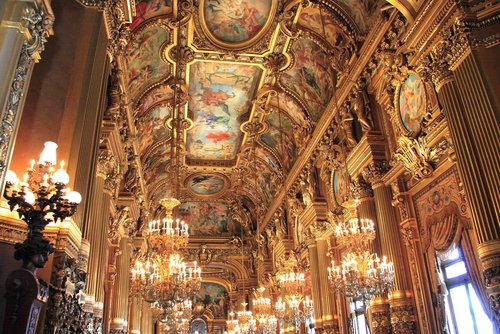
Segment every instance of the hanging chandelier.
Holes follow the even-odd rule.
[[[255,297],[253,300],[253,310],[255,315],[255,319],[257,323],[257,328],[259,333],[268,334],[276,332],[277,324],[277,318],[271,313],[273,312],[271,300],[269,297],[264,296],[265,287],[261,287],[254,291]]]
[[[229,318],[230,319],[226,320],[226,326],[228,334],[234,334],[239,333],[240,329],[239,326],[239,322],[235,317],[235,313],[232,311],[228,313]]]
[[[135,264],[131,271],[132,275],[132,287],[135,292],[141,293],[144,299],[149,302],[156,302],[161,308],[165,310],[172,307],[176,303],[183,302],[189,298],[193,297],[195,293],[199,291],[201,287],[201,268],[198,267],[196,261],[188,267],[179,254],[176,253],[171,255],[168,261],[163,261],[161,257],[157,256],[153,257],[148,256],[145,262],[138,260]]]
[[[278,315],[279,320],[293,324],[297,330],[300,324],[304,323],[313,313],[313,303],[309,296],[304,294],[305,280],[305,274],[298,269],[297,263],[294,258],[290,258],[285,262],[281,272],[277,274],[278,284],[282,297],[279,297],[275,304],[275,309]]]
[[[354,300],[361,300],[366,301],[380,295],[388,293],[393,288],[394,274],[393,264],[387,261],[385,255],[381,261],[377,254],[370,252],[371,243],[375,238],[375,232],[373,220],[365,219],[352,219],[347,222],[338,224],[334,228],[334,233],[339,244],[347,247],[348,251],[343,257],[341,262],[338,266],[332,259],[331,265],[328,269],[328,277],[332,290],[339,292]]]
[[[160,200],[160,204],[165,208],[165,218],[151,221],[148,224],[147,240],[153,252],[163,257],[168,257],[169,255],[185,246],[188,242],[189,235],[188,230],[188,224],[178,219],[174,221],[173,214],[173,209],[180,204],[180,201],[171,197],[169,198],[164,198]]]

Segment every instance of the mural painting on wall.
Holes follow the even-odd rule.
[[[151,26],[135,35],[129,44],[127,49],[128,71],[128,86],[132,99],[136,99],[141,91],[156,82],[161,78],[166,76],[169,72],[169,67],[159,56],[161,46],[167,41],[168,37],[167,33],[162,27],[156,26]]]
[[[189,225],[190,235],[194,236],[205,235],[215,236],[224,235],[241,235],[241,227],[239,222],[233,220],[228,205],[221,203],[197,202],[183,202],[178,208],[178,212],[179,218],[185,221]]]
[[[241,124],[248,119],[252,105],[251,101],[260,78],[261,70],[257,67],[249,65],[242,65],[198,62],[190,66],[190,79],[189,90],[190,100],[188,104],[189,114],[194,124],[187,134],[187,154],[190,159],[197,160],[234,160],[242,140]]]
[[[319,36],[326,39],[330,45],[335,46],[339,44],[339,41],[337,41],[339,31],[336,24],[331,16],[327,14],[327,10],[325,8],[321,8],[321,13],[319,7],[311,7],[303,8],[300,14],[298,23],[305,28],[315,33]]]
[[[306,39],[299,39],[293,44],[292,51],[294,58],[294,66],[289,70],[285,72],[281,75],[281,84],[285,87],[296,93],[303,101],[311,114],[311,118],[316,121],[320,118],[323,111],[330,101],[334,92],[336,72],[330,65],[330,56],[320,48],[317,44],[310,40]]]
[[[211,195],[215,194],[219,192],[224,188],[225,182],[223,178],[219,176],[213,175],[197,175],[193,177],[188,181],[188,186],[194,193],[202,195]]]
[[[364,33],[370,27],[374,20],[377,16],[376,13],[378,13],[385,1],[381,0],[341,0],[339,1],[345,5],[344,7],[348,9],[349,13],[352,17],[359,29]]]
[[[140,103],[137,108],[137,115],[142,116],[147,110],[158,102],[167,100],[173,97],[172,90],[169,86],[160,86],[152,89],[142,98]]]
[[[131,31],[132,30],[139,26],[143,22],[155,16],[164,15],[172,12],[172,5],[171,0],[144,0],[137,3],[136,8],[136,15],[132,20],[130,27]]]
[[[283,115],[277,115],[277,113],[272,113],[265,118],[269,126],[269,130],[261,136],[261,140],[277,153],[280,158],[282,165],[285,170],[290,170],[294,163],[297,157],[297,146],[293,135],[294,131],[293,124],[287,116]]]
[[[345,168],[339,168],[334,171],[332,178],[332,184],[334,196],[335,200],[339,206],[343,204],[348,193],[348,177]]]
[[[162,106],[158,106],[153,109],[145,115],[139,119],[137,126],[138,133],[142,134],[139,138],[139,152],[142,152],[151,145],[159,141],[164,140],[170,135],[170,130],[166,126],[166,122],[170,116],[170,110],[166,107]]]
[[[225,287],[221,285],[216,283],[206,282],[202,282],[200,291],[195,298],[195,304],[199,302],[203,303],[205,309],[211,312],[215,319],[227,318],[229,300],[229,296],[227,291]]]
[[[280,166],[276,159],[272,154],[262,147],[260,146],[259,146],[255,148],[255,152],[256,156],[267,163],[271,168],[271,169],[276,170],[280,169]]]
[[[269,18],[273,5],[272,0],[203,0],[203,13],[202,17],[209,33],[217,40],[229,44],[245,42],[257,37],[258,33],[262,30]]]
[[[418,133],[421,129],[421,123],[426,112],[426,97],[424,85],[420,77],[414,74],[410,74],[400,88],[399,93],[399,111],[402,123],[407,130],[414,133]]]

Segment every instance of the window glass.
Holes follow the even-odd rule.
[[[472,285],[469,283],[468,285],[473,309],[476,320],[476,323],[479,333],[493,333],[493,325],[488,317],[484,311],[482,306]]]
[[[463,285],[461,285],[450,289],[450,294],[453,305],[453,310],[459,334],[466,334],[475,333],[472,316],[471,317],[469,301],[467,294],[466,287]]]
[[[445,269],[446,277],[449,278],[454,278],[456,277],[467,273],[467,270],[464,262],[462,261],[461,261],[446,267]]]

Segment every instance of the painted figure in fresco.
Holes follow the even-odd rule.
[[[226,92],[221,90],[215,91],[210,88],[208,88],[203,91],[203,93],[198,95],[201,101],[210,106],[217,106],[221,107],[221,110],[229,116],[231,115],[229,111],[229,107],[226,101],[231,98],[236,97],[233,91],[231,95]]]
[[[167,0],[143,0],[136,5],[136,15],[133,19],[130,28],[132,30],[139,26],[141,23],[150,18],[157,15],[164,14],[170,11],[170,2]]]

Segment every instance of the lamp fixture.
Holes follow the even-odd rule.
[[[28,237],[22,244],[16,244],[15,259],[27,259],[31,256],[37,254],[47,254],[53,252],[53,248],[48,240],[43,237],[42,232],[48,223],[60,221],[72,216],[81,200],[81,194],[66,187],[70,180],[69,176],[64,168],[64,161],[60,161],[60,168],[55,171],[57,143],[51,142],[46,142],[38,162],[32,160],[21,182],[14,172],[9,170],[6,174],[6,183],[3,195],[7,202],[11,211],[17,210],[20,218],[28,224]]]

